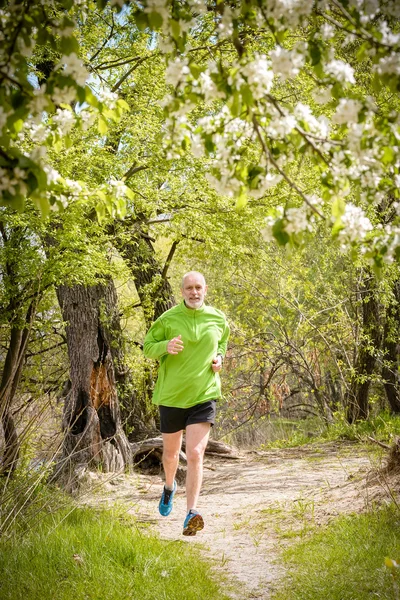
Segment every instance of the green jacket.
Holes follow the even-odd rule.
[[[224,313],[212,307],[204,305],[198,309],[189,309],[183,302],[163,313],[153,324],[145,337],[144,346],[144,353],[146,357],[159,360],[160,364],[157,381],[153,394],[153,403],[159,405],[187,408],[206,401],[221,397],[220,377],[218,373],[214,373],[212,369],[212,361],[218,354],[225,355],[229,336],[229,328]],[[167,345],[170,340],[180,335],[184,345],[183,351],[176,355],[167,354]]]

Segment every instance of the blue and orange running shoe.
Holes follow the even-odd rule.
[[[159,511],[162,516],[167,516],[171,513],[173,506],[173,498],[177,488],[177,484],[175,480],[173,490],[168,489],[164,486],[162,495],[159,504]]]
[[[195,510],[191,509],[188,513],[185,519],[183,529],[183,535],[188,536],[194,536],[199,531],[201,531],[204,527],[204,522],[202,516]]]

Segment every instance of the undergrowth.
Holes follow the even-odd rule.
[[[399,565],[400,553],[400,512],[396,506],[392,505],[363,514],[339,517],[321,530],[308,536],[303,540],[294,544],[283,553],[283,561],[287,573],[280,587],[274,593],[271,600],[321,600],[322,598],[332,600],[399,600],[395,568],[388,568],[392,564]]]
[[[0,599],[5,600],[90,600],[163,600],[167,598],[181,598],[187,600],[198,600],[227,599],[213,578],[209,565],[198,556],[197,552],[186,543],[177,541],[165,542],[141,532],[132,518],[117,511],[96,511],[92,509],[72,508],[43,516],[38,526],[21,536],[21,530],[0,539]]]
[[[348,423],[342,414],[336,414],[333,424],[328,424],[319,418],[312,418],[293,421],[285,420],[286,427],[282,429],[282,424],[278,419],[274,426],[284,432],[281,437],[270,440],[266,439],[261,445],[262,449],[275,448],[295,447],[317,442],[352,441],[367,441],[369,436],[385,444],[391,444],[396,436],[400,434],[400,415],[394,415],[384,412],[365,421],[358,421],[352,424]]]

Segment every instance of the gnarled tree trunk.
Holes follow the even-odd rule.
[[[105,471],[120,470],[132,464],[132,454],[128,441],[122,428],[111,348],[111,339],[108,318],[112,312],[110,302],[114,293],[111,278],[107,285],[100,284],[93,286],[58,286],[57,294],[63,317],[67,324],[66,330],[70,368],[70,388],[65,400],[63,423],[64,435],[62,460],[58,466],[58,476],[73,476],[77,466],[100,466]]]
[[[133,277],[147,328],[164,312],[176,304],[171,286],[156,258],[154,249],[149,236],[140,229],[138,224],[134,224],[130,230],[125,229],[127,223],[115,223],[109,231],[113,238],[113,243],[127,264]],[[156,425],[151,407],[151,390],[153,386],[152,371],[150,367],[144,375],[144,384],[142,390],[133,390],[130,380],[130,373],[126,370],[118,382],[121,393],[121,406],[123,420],[130,431],[130,439],[135,440],[142,437],[143,432],[156,431]]]

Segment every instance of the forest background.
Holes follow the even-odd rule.
[[[8,481],[34,460],[46,461],[60,481],[70,481],[87,463],[111,472],[132,464],[131,442],[155,435],[158,419],[150,400],[156,366],[143,358],[141,346],[149,324],[179,299],[180,277],[193,268],[204,273],[209,287],[208,302],[225,311],[232,331],[223,377],[223,390],[215,436],[238,444],[269,444],[270,422],[280,418],[283,427],[312,416],[310,436],[339,423],[354,424],[384,412],[400,413],[399,347],[399,211],[400,161],[399,157],[400,13],[396,1],[202,2],[118,2],[6,2],[1,8],[0,121],[1,208],[0,216],[1,471]],[[49,412],[62,413],[59,429],[51,439],[39,423]]]

